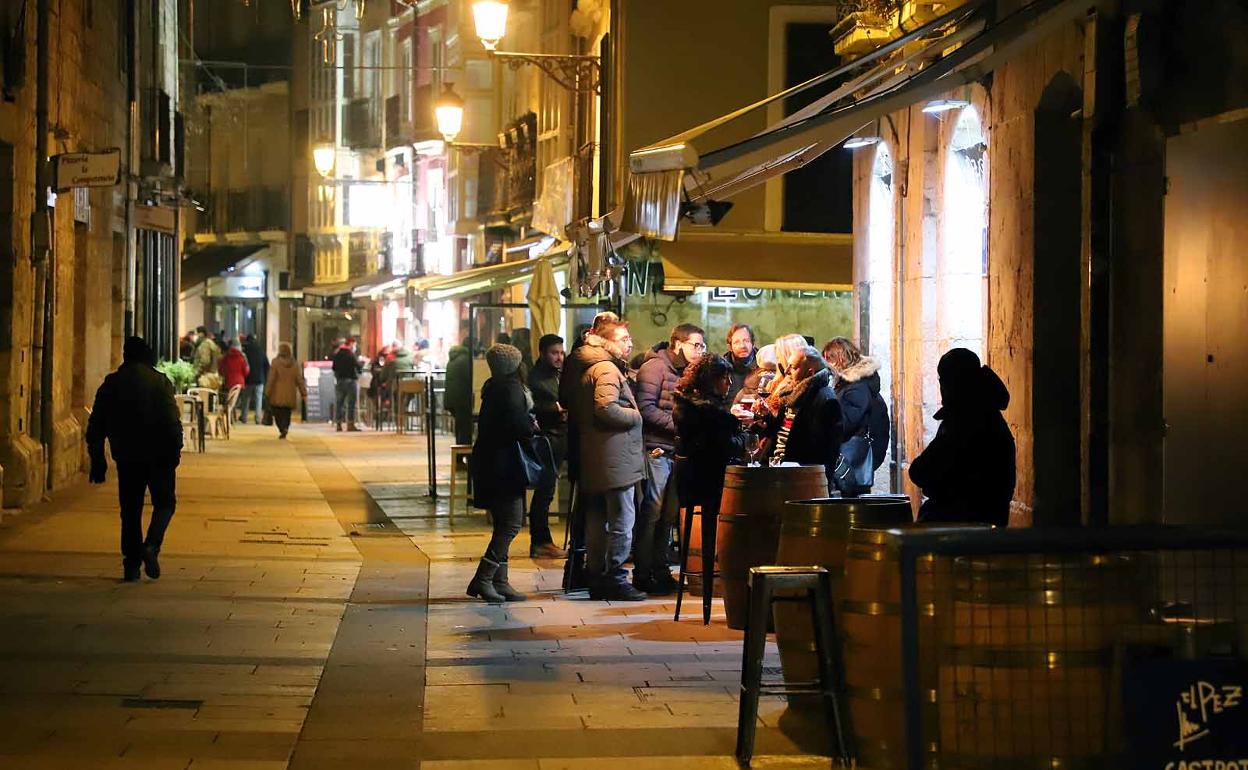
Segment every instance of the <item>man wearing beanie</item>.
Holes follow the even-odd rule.
[[[517,441],[531,439],[538,428],[532,414],[533,400],[519,373],[521,352],[509,344],[495,344],[485,353],[491,376],[482,387],[478,433],[471,460],[474,505],[490,510],[494,532],[467,590],[467,595],[493,603],[521,601],[527,598],[509,584],[509,547],[523,525],[526,482],[523,474],[509,472],[516,464]]]
[[[117,371],[107,376],[97,391],[86,434],[91,464],[89,479],[92,484],[104,483],[107,471],[104,443],[107,438],[117,468],[124,578],[126,582],[139,581],[141,564],[151,579],[160,578],[160,567],[157,559],[165,532],[174,513],[176,476],[182,445],[182,427],[170,380],[154,368],[155,354],[140,337],[128,337],[123,345],[123,362]],[[153,511],[145,540],[143,535],[142,518],[145,496],[150,489]]]
[[[632,546],[636,488],[643,478],[642,417],[627,378],[627,359],[632,350],[632,340],[625,322],[607,320],[596,325],[577,354],[585,365],[575,396],[580,459],[580,487],[585,496],[587,563],[591,599],[637,601],[645,599],[648,595],[629,584],[624,564]]]

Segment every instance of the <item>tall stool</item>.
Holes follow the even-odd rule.
[[[751,568],[749,578],[749,607],[743,647],[740,702],[735,754],[739,763],[748,768],[753,753],[759,700],[760,695],[817,695],[823,698],[830,730],[836,737],[836,751],[843,767],[850,767],[852,754],[848,741],[850,736],[842,721],[838,691],[843,678],[834,651],[834,624],[832,615],[830,574],[822,567],[763,566]],[[809,683],[762,683],[762,671],[768,624],[773,601],[806,601],[811,609],[819,679]]]
[[[456,444],[451,447],[450,456],[450,493],[448,507],[448,518],[453,518],[457,501],[462,501],[465,514],[469,511],[470,504],[468,461],[472,452],[472,445],[462,445]]]
[[[701,550],[702,570],[692,573],[700,575],[702,586],[703,612],[704,625],[709,625],[715,577],[719,574],[715,568],[716,558],[715,546],[716,540],[717,512],[704,511],[702,506],[690,505],[682,505],[680,509],[684,520],[680,545],[680,562],[674,620],[679,621],[684,592],[687,586],[689,550],[692,538],[692,524],[695,516],[701,517]]]

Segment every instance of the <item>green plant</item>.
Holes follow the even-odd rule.
[[[195,368],[190,362],[179,360],[162,360],[157,365],[156,369],[167,376],[174,386],[175,390],[179,393],[185,392],[188,388],[194,385],[196,380],[196,373]]]

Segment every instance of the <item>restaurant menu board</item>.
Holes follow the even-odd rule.
[[[1248,683],[1248,662],[1230,658],[1210,658],[1197,660],[1150,660],[1130,664],[1123,669],[1124,724],[1132,768],[1140,770],[1248,770],[1248,705],[1243,704]]]
[[[332,363],[328,361],[310,361],[305,363],[304,376],[307,389],[307,397],[305,401],[305,422],[322,422],[330,420],[335,398],[334,378],[332,371]]]

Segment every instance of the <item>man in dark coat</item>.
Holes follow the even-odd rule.
[[[335,418],[337,431],[342,431],[345,416],[349,431],[360,431],[356,421],[356,411],[358,380],[362,368],[354,348],[354,340],[348,337],[332,356],[332,369],[335,379]]]
[[[666,555],[677,502],[665,496],[669,480],[675,467],[676,428],[672,415],[674,404],[673,394],[679,379],[686,367],[700,358],[706,351],[704,331],[691,323],[673,327],[667,348],[649,354],[637,373],[637,399],[643,420],[644,447],[647,453],[648,470],[634,534],[634,583],[640,590],[657,595],[664,595],[676,590],[667,562]]]
[[[155,368],[155,354],[142,338],[128,337],[123,345],[123,362],[117,371],[107,376],[97,391],[86,434],[91,464],[89,479],[94,485],[105,482],[108,465],[104,449],[106,439],[117,467],[124,577],[127,582],[139,581],[141,564],[151,579],[160,577],[158,557],[166,530],[175,511],[176,472],[183,443],[181,420],[174,400],[172,382]],[[153,512],[145,540],[142,527],[143,500],[150,489]]]
[[[842,436],[842,414],[831,384],[831,373],[817,351],[810,348],[797,353],[788,366],[794,384],[777,398],[778,407],[769,422],[768,435],[772,438],[771,462],[793,462],[804,465],[824,465],[830,489],[834,488],[833,481]]]
[[[448,352],[448,362],[446,367],[444,405],[445,409],[453,416],[455,427],[455,443],[459,445],[469,445],[473,443],[473,395],[471,386],[472,372],[472,358],[468,348],[463,345],[453,345]]]
[[[910,477],[926,498],[919,511],[920,522],[976,522],[1002,526],[1008,525],[1010,505],[1016,483],[1015,440],[1002,414],[1010,399],[1008,389],[991,368],[982,365],[974,351],[956,347],[941,357],[938,367],[942,406],[934,415],[940,423],[936,436],[910,466]]]
[[[541,432],[549,440],[557,471],[567,454],[567,411],[559,401],[560,378],[565,358],[563,339],[557,335],[547,334],[539,339],[539,358],[529,375],[528,382],[534,403],[534,410]],[[563,559],[567,553],[555,545],[549,525],[550,506],[557,492],[557,472],[548,485],[534,490],[529,512],[530,544],[530,558]]]
[[[247,360],[249,367],[243,390],[240,395],[240,422],[246,423],[249,407],[254,407],[254,423],[259,424],[261,415],[263,392],[269,369],[269,362],[263,347],[256,339],[255,334],[246,336],[242,344],[242,350]]]

